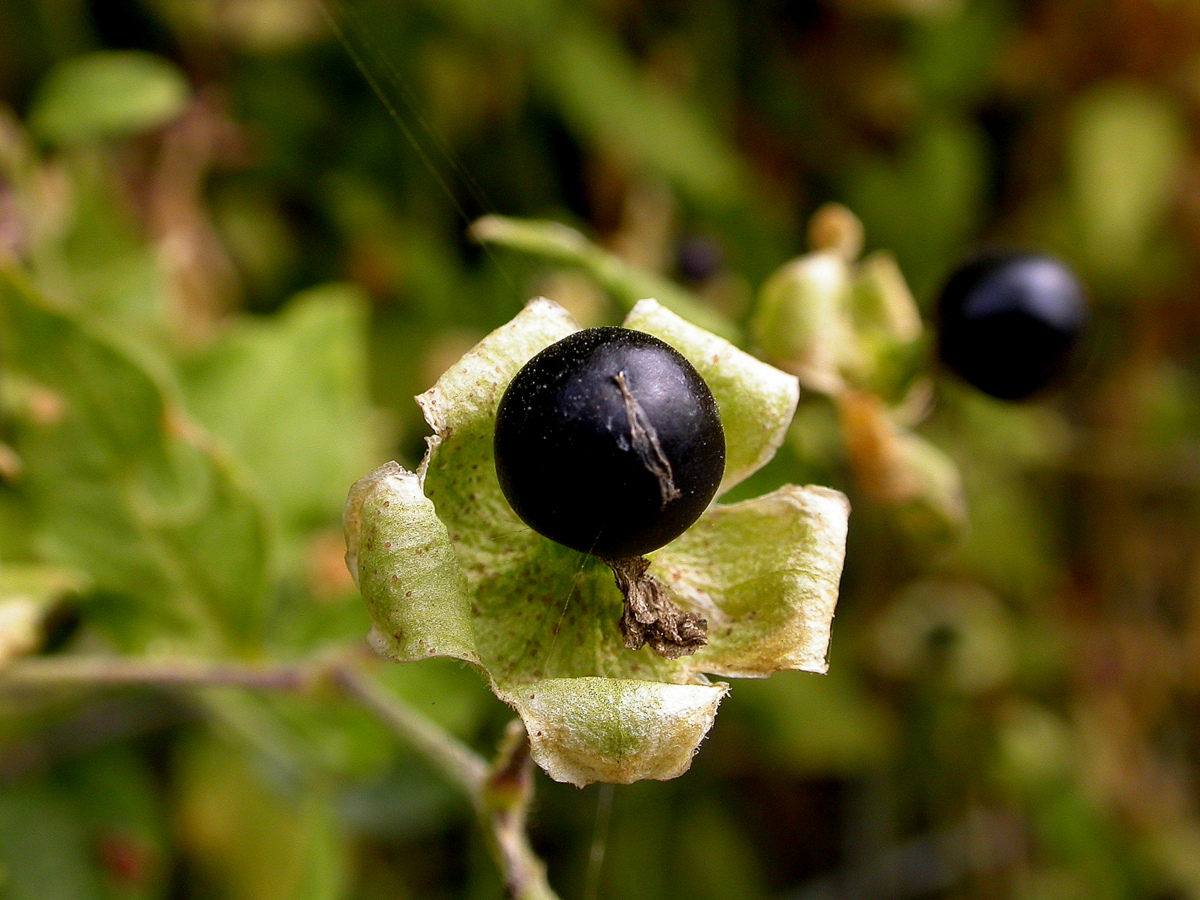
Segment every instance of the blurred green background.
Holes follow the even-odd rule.
[[[935,406],[912,427],[956,463],[965,487],[966,529],[933,498],[922,514],[869,489],[833,403],[807,390],[788,444],[745,494],[790,481],[846,490],[854,511],[828,676],[791,673],[735,685],[690,772],[674,782],[578,790],[539,777],[531,834],[562,897],[582,898],[597,841],[607,845],[596,896],[617,900],[670,897],[823,900],[1200,898],[1200,145],[1200,6],[1191,0],[509,0],[0,0],[0,261],[9,294],[51,299],[9,303],[0,349],[0,666],[19,653],[184,653],[289,661],[362,638],[367,616],[343,566],[339,513],[351,481],[388,458],[415,466],[427,432],[412,398],[472,344],[539,293],[565,304],[584,325],[618,323],[622,305],[581,271],[470,241],[466,227],[483,213],[555,219],[576,226],[629,263],[673,280],[730,323],[746,324],[763,280],[806,248],[806,220],[825,201],[843,202],[864,221],[867,250],[892,250],[926,314],[947,271],[972,248],[995,243],[1052,250],[1077,269],[1094,303],[1093,330],[1071,381],[1035,402],[1012,407],[979,395],[929,364]],[[129,689],[7,696],[0,700],[0,898],[246,898],[250,900],[500,897],[503,890],[465,802],[373,719],[330,694],[280,697],[216,688],[183,694]],[[390,687],[482,752],[491,752],[511,714],[464,665],[440,661],[380,670]],[[81,414],[59,429],[64,401]]]

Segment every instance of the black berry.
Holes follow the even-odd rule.
[[[1078,280],[1062,262],[1036,253],[994,251],[975,257],[956,270],[943,289],[939,303],[939,351],[942,361],[968,382],[988,394],[1004,400],[1021,400],[1049,386],[1063,371],[1087,321],[1086,302]]]
[[[519,371],[503,395],[498,410],[494,444],[497,475],[504,494],[519,517],[535,531],[566,546],[607,559],[634,558],[668,543],[688,528],[713,499],[724,472],[725,442],[717,406],[710,390],[694,367],[667,343],[642,332],[606,326],[577,332],[540,352]]]
[[[700,284],[710,279],[722,270],[724,263],[722,248],[716,241],[702,236],[695,236],[681,241],[676,251],[676,266],[679,277],[688,284]]]

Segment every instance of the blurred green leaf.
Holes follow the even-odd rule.
[[[1079,751],[1072,743],[1072,734],[1069,724],[1060,716],[1040,704],[1028,701],[1011,702],[1001,710],[997,727],[994,768],[995,776],[1016,792],[1031,794],[1056,788],[1070,778],[1071,757]]]
[[[684,195],[702,205],[724,209],[744,206],[753,177],[732,143],[704,115],[705,107],[646,77],[645,71],[599,18],[581,14],[579,6],[544,0],[527,0],[500,10],[480,0],[443,0],[429,4],[471,29],[494,40],[517,41],[529,52],[531,74],[575,133],[620,162],[671,181]]]
[[[41,85],[30,115],[30,125],[39,136],[56,143],[69,143],[132,133],[163,125],[180,114],[188,100],[189,90],[186,80],[177,67],[163,58],[139,51],[101,51],[68,59],[49,74]]]
[[[341,175],[328,179],[327,192],[331,210],[350,245],[359,266],[369,273],[373,288],[402,297],[407,307],[406,324],[413,325],[414,313],[426,321],[449,324],[471,315],[463,306],[469,289],[459,257],[446,245],[444,229],[420,216],[401,218],[391,199],[381,193],[373,181]]]
[[[644,783],[616,789],[613,804],[613,824],[610,835],[606,835],[607,853],[602,889],[597,896],[619,898],[626,900],[657,900],[675,895],[675,874],[671,869],[677,850],[676,820],[664,798],[660,785]]]
[[[277,198],[259,187],[236,185],[217,193],[212,200],[214,221],[249,287],[266,296],[278,296],[296,267],[298,254],[290,223],[284,215]]]
[[[871,243],[894,251],[917,296],[931,295],[935,283],[975,229],[984,197],[986,158],[984,137],[975,125],[962,117],[942,115],[928,119],[894,159],[879,155],[864,156],[848,170],[847,203],[863,220]]]
[[[695,108],[663,87],[649,82],[610,34],[580,17],[563,16],[557,27],[536,44],[536,70],[564,116],[576,131],[619,160],[634,164],[671,180],[685,194],[702,204],[725,208],[743,204],[750,179],[739,157]]]
[[[902,477],[912,485],[911,491],[900,498],[896,510],[897,518],[905,532],[916,540],[918,546],[929,550],[952,543],[960,537],[967,527],[968,507],[963,492],[962,476],[956,464],[944,451],[921,435],[898,430],[896,444],[898,465],[904,473]]]
[[[1009,404],[997,401],[948,378],[940,386],[941,402],[928,428],[932,437],[949,450],[962,476],[971,525],[955,554],[971,573],[985,573],[988,585],[1004,593],[1025,598],[1043,607],[1054,600],[1058,579],[1056,560],[1063,549],[1054,524],[1059,507],[1046,496],[1045,482],[1034,480],[1034,474],[1057,471],[1078,439],[1061,413],[1051,406],[1036,404]],[[1040,626],[1045,630],[1051,624],[1043,619]]]
[[[1147,895],[1136,890],[1133,875],[1137,864],[1131,854],[1124,852],[1126,837],[1091,793],[1069,783],[1062,783],[1047,791],[1030,813],[1031,828],[1041,841],[1045,858],[1063,867],[1070,880],[1076,881],[1075,890],[1057,896],[1084,896],[1098,900],[1113,900]]]
[[[711,796],[693,798],[683,813],[679,836],[678,884],[672,887],[683,895],[696,900],[753,900],[767,896],[766,886],[763,882],[761,865],[750,837],[732,816]]]
[[[464,26],[486,36],[524,40],[532,37],[541,38],[551,29],[554,16],[562,10],[557,0],[526,0],[501,7],[487,0],[426,0],[430,7],[453,17]]]
[[[627,311],[643,299],[653,298],[684,319],[735,343],[739,342],[740,334],[736,326],[714,310],[707,308],[687,290],[658,275],[630,265],[612,253],[591,242],[579,231],[557,222],[519,219],[490,215],[476,221],[471,228],[472,237],[484,243],[492,243],[559,263],[579,268],[588,273]]]
[[[32,781],[0,788],[0,894],[7,900],[101,900],[104,896],[87,834],[67,796],[43,783]]]
[[[1088,259],[1098,272],[1109,277],[1130,278],[1174,200],[1188,145],[1187,123],[1179,109],[1164,95],[1132,83],[1110,81],[1078,99],[1073,110],[1067,153],[1074,215],[1083,234]]]
[[[848,391],[838,396],[843,432],[849,457],[861,487],[877,501],[888,505],[895,520],[916,545],[928,550],[951,543],[961,535],[968,519],[960,471],[954,461],[936,445],[903,425],[878,397],[862,391]]]
[[[70,174],[71,208],[59,240],[45,250],[50,264],[37,267],[38,284],[48,295],[69,298],[79,310],[115,329],[149,351],[166,347],[176,309],[168,301],[166,268],[157,249],[146,241],[144,229],[129,207],[99,153],[73,153],[66,163]]]
[[[399,823],[406,813],[395,810],[396,796],[381,797],[376,804],[366,795],[369,785],[387,779],[396,766],[411,769],[410,781],[430,773],[429,767],[412,748],[395,740],[395,735],[373,715],[334,692],[295,696],[216,689],[205,692],[200,698],[215,732],[226,742],[229,754],[252,760],[266,783],[288,791],[315,790],[314,785],[333,785],[354,810],[386,830],[391,819]],[[413,666],[387,666],[379,670],[380,681],[429,719],[465,742],[475,742],[486,714],[501,708],[475,670],[450,660],[432,659]],[[438,789],[438,806],[430,812],[443,815],[445,797]],[[462,798],[450,790],[451,806]],[[421,828],[421,823],[409,820],[404,827]]]
[[[346,847],[326,790],[315,789],[291,794],[282,785],[270,783],[252,766],[249,759],[211,738],[197,738],[184,747],[176,762],[179,775],[178,814],[182,843],[194,857],[198,868],[221,887],[223,895],[244,900],[335,900],[345,895]]]
[[[213,649],[252,646],[259,640],[272,539],[259,501],[235,467],[182,412],[177,401],[136,355],[68,313],[49,306],[14,272],[0,270],[0,356],[25,408],[16,421],[20,431],[16,445],[26,465],[24,478],[46,558],[84,573],[95,587],[119,600],[98,609],[127,645],[144,647],[170,638],[198,641]]]
[[[758,680],[742,682],[727,702],[733,710],[746,710],[755,723],[754,732],[762,742],[765,758],[785,771],[801,775],[855,775],[884,766],[893,753],[896,741],[896,724],[885,705],[869,694],[849,670],[835,659],[828,674],[817,679],[806,673],[781,673],[768,680]]]
[[[112,900],[149,900],[163,896],[170,865],[165,802],[150,764],[136,748],[125,745],[105,749],[70,766],[65,781],[80,821],[88,830],[94,857],[100,864],[101,876]]]
[[[278,511],[291,536],[301,537],[316,527],[338,521],[347,488],[380,453],[372,436],[366,372],[366,301],[359,291],[349,285],[331,284],[309,290],[297,296],[282,312],[269,318],[242,318],[228,336],[210,352],[186,365],[184,381],[189,407],[199,421],[227,443],[256,476],[268,502]]]
[[[1013,675],[1015,664],[1015,634],[1011,614],[991,593],[977,585],[939,580],[926,579],[912,582],[884,609],[875,621],[872,662],[879,671],[898,679],[917,679],[935,669],[949,689],[965,693],[984,693],[1002,688]]]
[[[995,76],[994,70],[997,65],[997,48],[1004,36],[1010,13],[1008,5],[999,3],[959,2],[951,0],[955,8],[944,10],[922,18],[913,29],[913,63],[916,75],[925,90],[948,104],[976,100],[987,90]]]

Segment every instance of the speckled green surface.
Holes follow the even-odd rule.
[[[825,672],[830,626],[836,602],[849,507],[843,495],[830,489],[788,486],[765,496],[731,505],[714,507],[686,533],[655,555],[654,568],[681,598],[689,598],[692,606],[706,610],[709,620],[709,642],[689,663],[707,673],[738,677],[761,677],[785,669]]]
[[[432,656],[450,656],[478,663],[470,617],[471,602],[466,581],[445,527],[435,513],[433,504],[423,495],[418,476],[391,462],[357,482],[352,490],[346,517],[349,524],[347,561],[365,599],[374,625],[370,637],[373,648],[400,663]]]
[[[553,777],[581,784],[596,781],[627,784],[645,777],[670,778],[683,774],[712,722],[718,704],[728,690],[727,685],[674,685],[599,677],[546,680],[530,686],[528,692],[515,692],[506,697],[520,712],[533,742],[535,758]],[[654,760],[654,773],[647,777],[646,760]]]
[[[565,310],[538,299],[453,366],[419,401],[436,434],[418,474],[390,464],[356,484],[347,507],[348,562],[355,570],[374,622],[373,643],[385,654],[402,661],[442,654],[479,662],[497,694],[515,707],[528,726],[535,760],[556,779],[580,784],[674,777],[683,772],[711,724],[726,685],[709,683],[706,674],[763,676],[786,667],[823,671],[843,552],[848,508],[841,494],[822,488],[786,487],[768,496],[726,507],[713,506],[688,533],[652,556],[652,570],[671,585],[681,605],[701,610],[711,620],[711,645],[695,656],[665,661],[647,648],[626,650],[617,625],[622,603],[610,572],[600,561],[553,543],[521,524],[504,499],[495,474],[492,451],[495,411],[507,383],[533,354],[577,329]],[[666,339],[694,363],[712,387],[724,419],[730,462],[723,488],[729,488],[768,461],[782,440],[797,402],[796,381],[647,300],[635,307],[626,324]]]

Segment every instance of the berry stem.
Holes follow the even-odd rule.
[[[624,599],[624,609],[620,625],[626,648],[636,650],[647,644],[660,656],[670,659],[693,654],[707,643],[707,621],[698,614],[684,611],[671,599],[669,589],[662,581],[648,573],[649,561],[641,556],[628,558],[603,560],[613,572]]]

